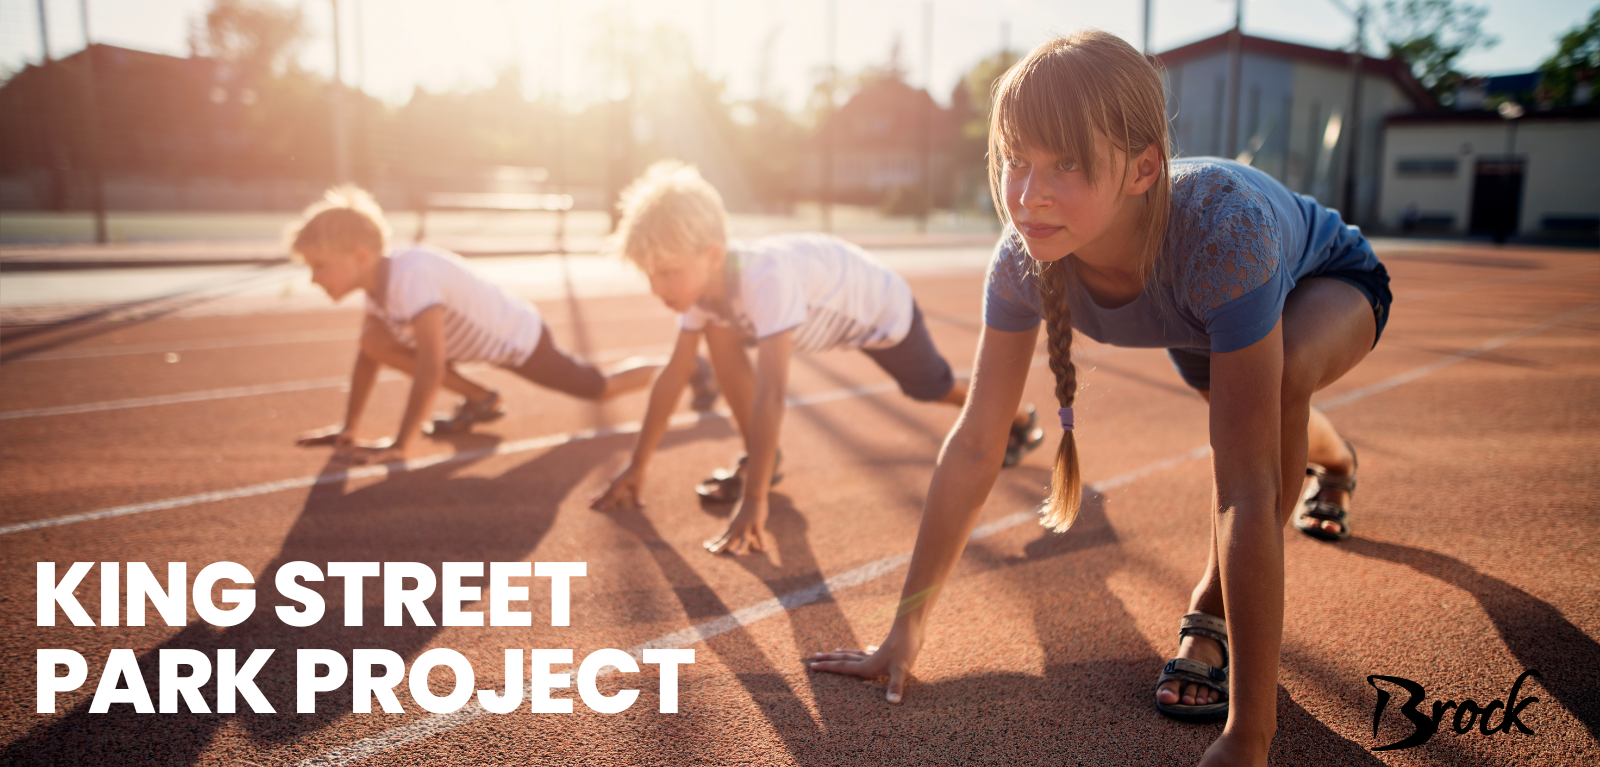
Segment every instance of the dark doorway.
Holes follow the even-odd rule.
[[[1469,227],[1470,234],[1488,234],[1497,242],[1504,242],[1517,232],[1526,161],[1518,157],[1483,157],[1477,160]]]

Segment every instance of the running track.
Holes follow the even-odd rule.
[[[891,621],[934,455],[955,411],[906,401],[864,356],[838,353],[796,358],[784,433],[787,478],[772,497],[772,554],[718,559],[700,549],[729,509],[700,507],[689,486],[739,451],[728,420],[683,413],[653,464],[644,510],[599,515],[585,505],[626,460],[643,395],[596,407],[533,388],[497,370],[474,371],[506,392],[512,415],[472,436],[437,444],[408,470],[338,470],[321,451],[292,448],[293,434],[338,420],[358,317],[349,310],[102,322],[34,336],[8,327],[0,368],[0,559],[5,564],[0,762],[26,764],[1193,764],[1221,726],[1180,726],[1154,713],[1150,690],[1203,561],[1209,494],[1205,410],[1158,351],[1080,345],[1079,437],[1089,491],[1078,525],[1059,536],[1033,525],[1031,511],[1048,476],[1046,450],[1002,474],[936,617],[904,706],[885,705],[879,682],[807,672],[800,658],[817,650],[879,642]],[[1600,759],[1600,536],[1592,522],[1600,507],[1600,255],[1583,251],[1460,247],[1385,251],[1398,301],[1383,342],[1353,373],[1318,397],[1363,457],[1352,540],[1330,546],[1287,531],[1287,602],[1275,764],[1591,764]],[[293,648],[390,648],[410,661],[429,648],[452,647],[474,661],[481,687],[496,687],[503,648],[639,649],[692,646],[698,662],[681,670],[679,715],[657,714],[656,672],[602,677],[601,690],[641,689],[640,700],[624,714],[488,715],[471,705],[454,715],[429,715],[396,687],[407,714],[349,714],[349,689],[319,696],[319,714],[294,715]],[[272,573],[293,561],[587,561],[588,577],[574,580],[570,628],[382,628],[377,588],[367,589],[367,628],[343,628],[337,589],[329,589],[329,617],[309,629],[288,628],[273,617]],[[189,626],[101,627],[35,627],[34,562],[136,561],[159,563],[237,561],[257,575],[255,618],[223,630],[189,615]],[[85,713],[110,649],[134,648],[155,696],[157,649],[278,648],[258,682],[278,715]],[[1392,706],[1374,737],[1372,673],[1417,680],[1434,700],[1503,699],[1513,679],[1530,668],[1528,735],[1441,732],[1419,749],[1372,753],[1409,732]],[[539,302],[562,344],[601,360],[664,350],[675,332],[667,311],[647,295]],[[975,349],[982,273],[958,268],[911,278],[940,348],[962,369]],[[75,648],[89,660],[89,680],[48,715],[34,714],[36,648]],[[374,436],[394,424],[407,388],[393,379],[379,385],[367,422]],[[1048,410],[1053,382],[1037,364],[1026,397]],[[98,570],[77,590],[86,611],[99,616]],[[535,624],[543,623],[544,579],[533,580]],[[433,691],[448,692],[449,674],[435,671]]]

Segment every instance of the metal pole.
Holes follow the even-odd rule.
[[[1351,103],[1349,108],[1350,120],[1349,140],[1345,160],[1345,179],[1343,199],[1343,211],[1349,223],[1360,224],[1364,219],[1357,207],[1360,147],[1363,133],[1361,104],[1362,98],[1364,58],[1364,28],[1368,7],[1364,2],[1355,12],[1357,31],[1354,50],[1351,56],[1352,70]]]
[[[1152,23],[1152,0],[1144,0],[1143,7],[1143,43],[1142,52],[1147,56],[1152,55],[1151,45]]]
[[[552,106],[555,112],[556,132],[556,144],[554,158],[557,194],[567,195],[565,157],[566,153],[567,117],[563,107],[564,99],[564,12],[565,4],[563,0],[555,0],[555,48],[556,54],[554,95]],[[555,250],[563,256],[567,253],[565,240],[567,208],[563,207],[558,211],[555,238]]]
[[[67,206],[67,191],[69,186],[68,167],[59,142],[60,96],[58,84],[60,68],[49,66],[53,63],[50,47],[45,0],[38,0],[38,15],[42,54],[40,72],[42,96],[40,106],[41,115],[39,137],[49,168],[49,207],[53,210],[65,210]]]
[[[832,216],[835,151],[835,107],[834,100],[837,87],[836,42],[837,13],[836,0],[827,0],[827,21],[828,78],[826,106],[824,117],[822,188],[822,224],[824,232],[832,232]]]
[[[95,220],[95,235],[97,244],[108,243],[104,188],[103,159],[101,149],[97,91],[92,43],[90,32],[88,0],[80,0],[80,12],[84,38],[85,82],[84,92],[85,102],[87,148],[91,177],[91,198]]]
[[[1241,86],[1242,52],[1242,32],[1243,0],[1236,0],[1236,14],[1235,25],[1229,36],[1230,68],[1230,82],[1228,91],[1226,129],[1225,152],[1227,159],[1235,159],[1238,153],[1238,126],[1239,94]]]
[[[933,0],[925,0],[923,5],[924,47],[924,74],[926,99],[921,110],[921,129],[920,133],[921,167],[924,201],[919,207],[919,229],[923,232],[927,231],[929,218],[933,204],[933,184],[931,170],[932,91],[933,78],[932,74]]]
[[[365,47],[364,4],[363,0],[354,0],[354,31],[356,56],[355,93],[362,97],[356,101],[357,138],[360,158],[361,177],[364,184],[371,184],[373,180],[371,146],[367,105],[365,97]]]
[[[42,53],[42,63],[47,64],[51,62],[50,44],[48,31],[46,5],[45,0],[38,0],[38,15]]]
[[[333,77],[330,94],[332,122],[333,168],[336,183],[346,183],[350,178],[344,92],[342,73],[342,56],[339,0],[329,0],[332,11],[332,36],[334,60]]]

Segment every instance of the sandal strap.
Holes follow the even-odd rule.
[[[1169,681],[1175,680],[1203,685],[1217,691],[1226,697],[1228,693],[1228,669],[1214,667],[1186,658],[1172,658],[1167,661],[1157,682],[1157,687]]]
[[[1343,525],[1349,514],[1348,509],[1314,498],[1306,500],[1301,513],[1301,517],[1309,517],[1320,520],[1337,522]]]
[[[1194,633],[1206,636],[1220,642],[1228,642],[1226,620],[1222,617],[1202,612],[1195,612],[1183,616],[1180,620],[1180,638],[1188,633]]]
[[[1354,493],[1357,483],[1355,475],[1334,474],[1323,471],[1316,475],[1319,483],[1319,489],[1337,490]]]
[[[1223,617],[1201,612],[1194,612],[1181,617],[1179,634],[1180,642],[1185,635],[1193,634],[1211,639],[1219,644],[1223,653],[1223,665],[1225,670],[1231,656],[1226,621]]]

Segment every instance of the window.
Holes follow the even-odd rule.
[[[1403,157],[1398,159],[1397,166],[1398,175],[1404,178],[1452,178],[1456,176],[1458,171],[1458,158],[1451,156],[1440,156],[1438,157]]]

